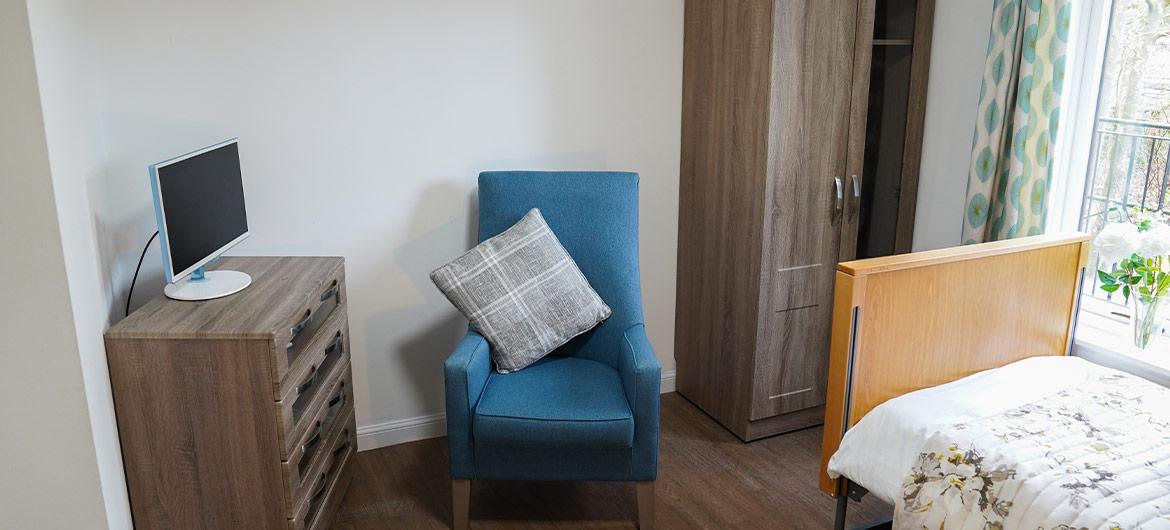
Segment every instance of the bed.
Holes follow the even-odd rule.
[[[952,382],[895,398],[876,407],[848,431],[827,467],[831,476],[844,476],[893,506],[898,527],[963,529],[1010,528],[1170,528],[1170,391],[1153,383],[1073,357],[1049,356],[1029,358]]]
[[[896,528],[1170,528],[1170,390],[1069,356],[1081,283],[1088,255],[1087,236],[1072,234],[1043,236],[840,264],[837,274],[820,488],[838,498],[837,528],[843,528],[848,499],[871,493],[894,505]]]

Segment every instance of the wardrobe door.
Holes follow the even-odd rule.
[[[765,221],[763,264],[768,267],[762,275],[751,419],[755,420],[824,404],[834,273],[839,253],[839,241],[849,183],[845,170],[848,139],[858,0],[778,0],[774,2],[768,173],[769,216]]]
[[[768,119],[772,33],[772,5],[760,1],[687,0],[684,23],[681,160],[680,167],[676,326],[677,391],[741,437],[746,437],[753,376],[760,282],[766,267],[760,256],[764,220],[767,215],[767,187]]]

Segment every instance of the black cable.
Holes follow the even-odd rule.
[[[159,234],[156,230],[144,247],[140,256],[129,290],[126,301],[125,316],[129,315],[132,296],[135,284],[143,261],[146,253],[150,246],[150,245]]]

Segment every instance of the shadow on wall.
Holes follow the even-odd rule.
[[[156,229],[148,170],[149,164],[189,151],[191,146],[208,145],[219,140],[220,128],[212,123],[137,115],[108,113],[102,116],[107,158],[103,168],[88,184],[101,277],[107,279],[106,296],[109,306],[109,320],[111,325],[124,318],[126,295],[143,247]],[[160,246],[157,238],[146,252],[130,308],[131,312],[163,292],[164,281]]]
[[[400,390],[376,383],[384,380],[384,375],[363,372],[371,403],[383,403],[389,399],[408,399],[410,403],[443,404],[442,363],[466,332],[467,322],[447,301],[429,279],[430,272],[455,257],[443,249],[452,241],[463,241],[465,250],[476,244],[478,229],[478,193],[475,187],[469,191],[458,178],[428,186],[417,202],[406,233],[419,233],[435,211],[454,211],[452,205],[466,200],[468,215],[464,217],[453,213],[440,225],[397,247],[392,253],[395,263],[379,267],[384,269],[399,268],[414,285],[415,291],[423,295],[423,303],[369,315],[365,321],[365,344],[372,349],[365,353],[370,360],[378,356],[396,357],[389,363],[369,363],[380,366],[398,366],[406,376],[398,379],[404,387]],[[443,308],[439,317],[419,324],[420,314],[433,313],[436,308]],[[388,345],[387,350],[377,351],[372,348],[382,344]],[[402,390],[409,392],[409,396],[402,396]]]
[[[128,208],[117,215],[112,215],[94,200],[94,191],[91,186],[91,206],[93,210],[95,237],[102,278],[106,279],[106,288],[108,307],[108,319],[111,325],[125,317],[126,298],[135,267],[143,245],[148,241],[155,228],[152,208]],[[161,293],[164,282],[161,254],[156,240],[143,258],[142,270],[136,283],[134,300],[131,306],[132,311]],[[103,173],[104,179],[109,173]],[[135,245],[139,250],[132,250]]]

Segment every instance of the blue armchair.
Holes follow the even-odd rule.
[[[479,174],[479,240],[485,240],[508,228],[536,206],[598,294],[612,308],[612,317],[531,366],[507,375],[492,370],[487,340],[471,329],[444,364],[450,472],[453,483],[454,528],[467,528],[471,479],[637,481],[638,517],[641,528],[653,528],[654,481],[657,476],[660,366],[645,333],[640,286],[638,250],[638,177],[636,173],[500,171]]]

